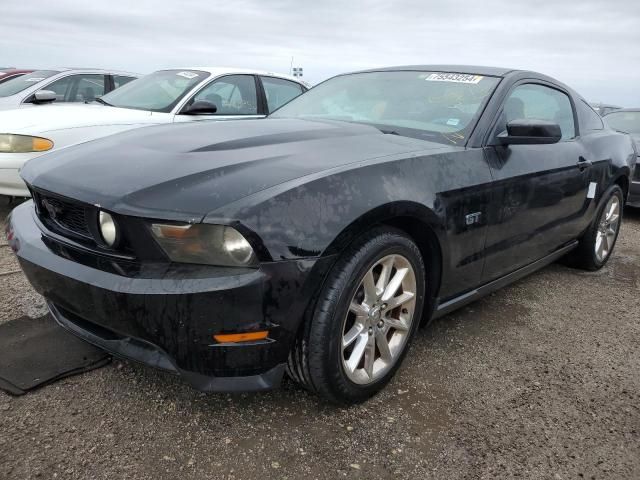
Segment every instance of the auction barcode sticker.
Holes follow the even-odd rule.
[[[483,78],[483,76],[467,74],[451,73],[432,73],[425,78],[426,81],[450,82],[461,83],[474,84],[478,84]]]
[[[177,73],[176,74],[176,75],[181,76],[188,79],[192,79],[197,77],[199,76],[197,73],[193,72],[186,71],[182,71]]]

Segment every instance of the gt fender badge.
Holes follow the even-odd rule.
[[[479,223],[482,213],[480,212],[475,212],[473,213],[467,214],[465,217],[465,221],[467,226],[473,225]]]

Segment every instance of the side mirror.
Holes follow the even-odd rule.
[[[196,101],[190,105],[184,107],[181,113],[189,115],[209,115],[217,113],[217,107],[214,103],[206,101]]]
[[[55,101],[57,98],[55,91],[45,90],[40,90],[35,92],[33,96],[32,103],[38,104],[43,103],[47,103]]]
[[[519,119],[508,122],[506,132],[497,136],[500,145],[524,145],[547,144],[553,144],[559,142],[562,137],[561,127],[557,123],[541,120]]]

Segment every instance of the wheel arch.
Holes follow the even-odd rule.
[[[325,250],[322,255],[338,255],[354,240],[374,226],[383,225],[400,230],[409,236],[416,243],[426,263],[427,275],[426,284],[430,286],[428,308],[425,308],[425,314],[430,315],[435,298],[437,298],[441,283],[443,269],[447,256],[444,223],[434,211],[423,205],[412,201],[396,201],[379,206],[370,210],[353,221],[341,231]]]
[[[617,185],[622,189],[623,193],[623,200],[625,204],[628,197],[630,186],[629,176],[623,173],[614,179],[613,184]]]
[[[415,242],[425,260],[427,292],[421,321],[424,325],[431,319],[437,300],[446,258],[445,225],[434,211],[419,203],[408,201],[397,201],[382,205],[370,210],[348,224],[323,251],[321,257],[327,259],[331,258],[331,262],[321,262],[313,276],[313,292],[306,304],[295,334],[288,361],[288,372],[296,381],[312,389],[309,374],[305,369],[305,361],[300,355],[304,355],[304,348],[300,348],[300,343],[308,333],[318,300],[335,265],[340,256],[351,243],[371,229],[382,226],[405,233]]]

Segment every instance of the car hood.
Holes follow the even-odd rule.
[[[167,114],[157,114],[147,111],[106,106],[98,103],[90,104],[40,105],[29,108],[18,108],[0,111],[0,133],[31,134],[43,134],[53,131],[80,127],[101,126],[107,125],[148,124],[166,122]]]
[[[0,97],[0,110],[14,109],[18,107],[20,100],[15,95],[11,95],[11,96],[4,97]]]
[[[368,159],[392,156],[414,151],[451,149],[442,144],[385,134],[372,127],[348,123],[286,119],[261,119],[220,122],[199,122],[158,126],[129,131],[41,156],[26,163],[21,174],[27,183],[37,188],[53,192],[123,214],[153,218],[198,221],[211,211],[264,189],[304,176]]]

